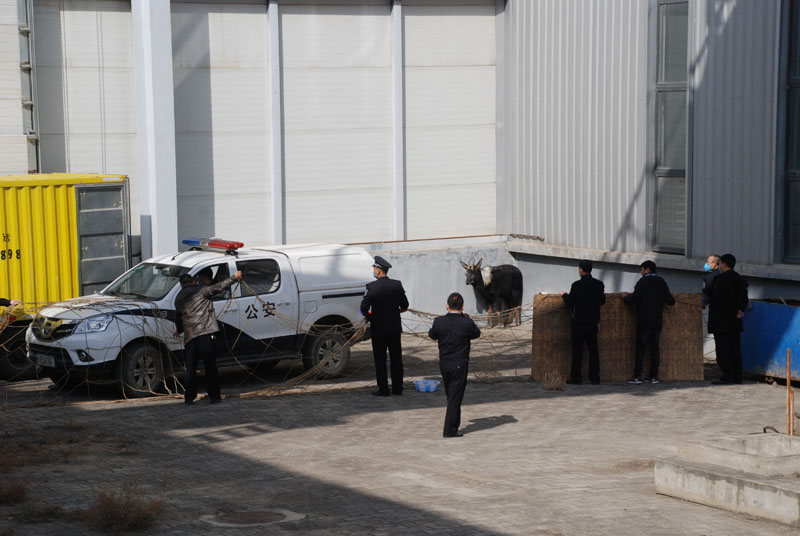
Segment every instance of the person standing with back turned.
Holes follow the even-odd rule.
[[[599,384],[599,354],[597,338],[599,329],[600,313],[600,307],[606,302],[603,282],[592,277],[592,263],[588,260],[580,260],[578,268],[580,279],[572,284],[570,292],[561,294],[564,303],[570,308],[572,344],[572,360],[570,376],[566,383],[579,385],[583,381],[581,376],[583,346],[585,342],[589,352],[589,379],[594,384]]]
[[[742,384],[742,360],[740,334],[743,330],[743,321],[744,311],[748,302],[748,283],[734,269],[737,259],[731,254],[726,254],[721,256],[720,269],[721,273],[714,279],[709,303],[709,312],[708,331],[714,335],[718,363],[722,371],[721,379],[711,383],[720,384]]]
[[[671,306],[675,305],[676,301],[670,292],[666,281],[656,274],[657,268],[653,261],[647,260],[640,265],[641,279],[636,283],[633,293],[622,292],[623,301],[627,304],[636,304],[637,323],[635,361],[633,377],[626,382],[630,384],[641,384],[645,349],[649,346],[651,359],[650,376],[644,380],[655,385],[659,383],[658,372],[660,361],[660,338],[663,321],[663,308],[665,303]]]
[[[360,310],[370,323],[372,346],[376,371],[377,389],[372,394],[378,396],[402,395],[403,387],[403,370],[401,340],[402,326],[400,314],[408,309],[409,303],[401,282],[389,278],[387,274],[392,265],[382,257],[374,256],[373,275],[377,280],[366,284],[366,291],[361,303]],[[390,393],[387,375],[386,358],[387,348],[389,353],[392,384]]]
[[[461,405],[466,388],[471,340],[480,337],[481,333],[479,329],[471,319],[463,314],[463,297],[455,291],[447,299],[447,314],[436,318],[429,332],[429,338],[438,341],[440,371],[442,375],[447,401],[447,407],[443,433],[443,438],[464,436],[458,432],[461,419]]]

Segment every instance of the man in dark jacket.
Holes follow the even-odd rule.
[[[747,289],[749,284],[734,270],[736,259],[732,254],[726,254],[721,257],[720,267],[721,273],[715,278],[712,286],[709,304],[709,312],[708,331],[714,335],[718,363],[722,370],[722,379],[713,383],[722,384],[742,384],[742,362],[740,338],[740,334],[743,330],[743,324],[742,320],[748,301]]]
[[[219,330],[219,326],[214,308],[210,297],[228,288],[241,278],[241,271],[237,271],[234,276],[211,286],[198,285],[194,277],[186,273],[180,278],[181,290],[175,298],[177,333],[184,332],[185,360],[186,364],[185,379],[185,404],[192,405],[197,395],[196,374],[198,360],[203,358],[206,376],[207,392],[211,403],[221,402],[220,386],[216,363],[216,350],[213,338]]]
[[[664,279],[656,274],[657,268],[653,261],[647,260],[640,265],[642,278],[636,283],[633,294],[625,292],[621,293],[623,300],[626,304],[636,304],[637,324],[636,350],[634,372],[633,377],[626,383],[633,384],[641,384],[645,349],[649,346],[651,359],[650,376],[644,380],[654,384],[659,383],[658,372],[660,357],[660,337],[663,321],[663,307],[665,303],[671,306],[676,303]]]
[[[386,359],[387,348],[389,353],[392,384],[391,394],[402,395],[403,385],[403,372],[401,338],[402,327],[400,314],[408,309],[409,304],[401,281],[389,279],[387,274],[392,265],[377,255],[374,259],[373,274],[377,280],[366,284],[366,291],[360,306],[361,313],[369,320],[378,389],[371,394],[378,396],[390,396],[387,374]]]
[[[443,438],[464,436],[458,432],[461,419],[461,405],[466,388],[471,340],[480,337],[481,332],[472,320],[463,313],[463,297],[455,291],[447,299],[447,314],[436,318],[429,332],[429,338],[438,341],[440,371],[442,375],[447,401],[447,407],[443,431]]]
[[[571,309],[572,330],[572,359],[570,377],[567,381],[568,384],[581,384],[582,378],[581,374],[583,346],[585,342],[589,352],[589,379],[594,384],[599,384],[599,355],[597,339],[600,316],[600,307],[605,303],[604,284],[591,276],[592,264],[590,260],[581,260],[578,267],[579,280],[574,282],[569,293],[562,293],[563,302]]]

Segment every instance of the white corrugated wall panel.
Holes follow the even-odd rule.
[[[219,3],[172,3],[173,77],[175,93],[176,159],[179,237],[198,236],[221,236],[239,240],[251,245],[269,243],[272,231],[268,212],[270,205],[270,141],[268,17],[266,5]]]
[[[295,192],[291,191],[286,193],[286,206],[293,209],[286,214],[288,235],[297,237],[288,241],[297,243],[305,241],[328,242],[367,242],[376,241],[375,237],[391,237],[392,198],[387,193],[385,188],[364,186],[357,191],[352,190],[334,189]]]
[[[28,171],[27,140],[23,133],[23,124],[20,59],[20,36],[18,28],[17,1],[6,0],[0,3],[0,175],[25,173]]]
[[[392,239],[392,93],[390,9],[388,5],[372,6],[341,6],[281,5],[283,69],[286,235],[287,242],[330,241],[375,241]]]
[[[130,2],[122,0],[36,0],[35,5],[35,35],[40,143],[43,172],[82,172],[124,174],[130,176],[131,225],[133,234],[139,233],[138,202],[138,170]]]
[[[25,174],[28,170],[28,160],[27,151],[28,143],[25,136],[20,136],[0,135],[0,175]]]
[[[495,7],[493,1],[480,5],[451,5],[446,5],[408,5],[404,7],[405,45],[407,231],[408,239],[495,233],[496,229],[496,106]]]
[[[505,13],[506,177],[511,192],[500,192],[512,205],[512,232],[542,236],[548,244],[616,251],[645,251],[649,231],[646,218],[647,192],[647,98],[650,87],[648,77],[648,2],[630,2],[623,0],[601,0],[589,3],[578,0],[509,0]]]
[[[719,1],[699,0],[691,4],[696,23],[692,56],[696,66],[694,86],[694,158],[692,191],[694,199],[692,210],[693,227],[692,248],[694,256],[702,257],[712,253],[733,252],[739,262],[769,264],[774,261],[775,198],[773,161],[776,149],[774,108],[777,91],[776,37],[779,33],[778,16],[781,8],[779,0],[757,0]]]

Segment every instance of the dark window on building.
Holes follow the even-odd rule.
[[[785,232],[786,238],[784,255],[787,260],[800,261],[800,207],[800,160],[800,0],[792,0],[790,8],[790,31],[789,35],[790,45],[788,60],[787,117],[785,163]]]
[[[688,31],[688,3],[659,0],[657,32],[656,106],[655,203],[655,227],[654,250],[667,252],[684,253],[686,240],[687,205],[686,162],[687,132],[687,53]]]

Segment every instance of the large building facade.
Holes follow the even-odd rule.
[[[42,171],[121,173],[131,177],[132,230],[141,240],[143,255],[174,250],[183,236],[229,236],[252,244],[314,242],[380,243],[495,235],[505,251],[543,283],[530,291],[554,291],[574,273],[563,268],[590,257],[607,270],[631,271],[651,257],[691,288],[702,260],[710,253],[735,253],[743,273],[762,282],[765,292],[800,297],[800,13],[796,0],[300,0],[181,1],[155,0],[3,0],[0,4],[1,53],[0,164],[3,173]],[[620,290],[631,282],[621,277],[608,290]]]

